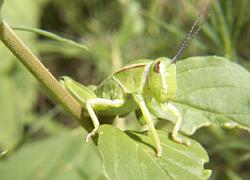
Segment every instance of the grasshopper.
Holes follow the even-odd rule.
[[[190,141],[181,138],[178,133],[182,122],[182,116],[178,110],[171,102],[175,98],[177,90],[176,73],[176,64],[177,60],[184,50],[187,48],[191,41],[201,28],[201,22],[204,23],[205,18],[201,18],[205,13],[201,12],[196,19],[189,32],[177,52],[175,56],[171,59],[165,57],[161,57],[154,60],[149,60],[147,59],[135,61],[110,75],[100,84],[94,90],[78,83],[70,78],[71,77],[64,76],[60,78],[60,82],[65,89],[77,100],[88,113],[94,125],[94,129],[87,135],[86,141],[89,142],[90,138],[96,134],[100,125],[97,115],[104,115],[113,116],[126,114],[132,111],[140,110],[149,130],[152,134],[156,151],[156,156],[158,157],[162,156],[162,147],[153,122],[153,116],[157,118],[157,114],[152,114],[150,112],[152,101],[158,104],[162,111],[167,111],[173,114],[177,120],[172,132],[172,138],[175,142],[187,145],[190,145]]]

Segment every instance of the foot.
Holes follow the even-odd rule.
[[[89,142],[91,138],[95,136],[98,131],[98,127],[96,128],[95,128],[87,135],[86,140],[87,144]]]
[[[191,145],[191,142],[188,140],[181,138],[177,136],[172,135],[173,140],[178,143],[181,144],[187,145],[187,146]]]
[[[162,151],[163,153],[162,148],[161,146],[160,146],[156,148],[156,156],[158,157],[162,157]]]

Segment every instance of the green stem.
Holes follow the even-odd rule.
[[[31,51],[21,40],[9,26],[5,21],[1,21],[0,28],[0,38],[2,41],[9,49],[21,62],[37,79],[41,83],[56,102],[57,102],[68,112],[86,129],[89,130],[91,126],[89,121],[83,120],[82,115],[83,113],[81,105],[66,91],[49,71],[43,65],[40,61]]]
[[[43,30],[35,28],[19,27],[10,27],[14,30],[24,31],[28,32],[32,32],[42,36],[48,37],[49,38],[66,44],[71,45],[75,47],[79,48],[85,51],[90,51],[90,49],[86,46],[76,42],[75,41],[64,38],[61,37],[53,33]]]

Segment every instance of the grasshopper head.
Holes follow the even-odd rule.
[[[156,101],[160,103],[163,103],[167,102],[175,97],[176,93],[176,67],[175,63],[172,63],[170,59],[164,57],[156,59],[152,64],[151,64],[148,77],[147,80],[147,91],[154,97]]]

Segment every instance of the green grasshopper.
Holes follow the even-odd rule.
[[[162,149],[160,141],[153,122],[153,116],[157,118],[157,114],[152,115],[150,111],[151,107],[152,101],[158,104],[162,111],[167,111],[173,114],[177,120],[172,132],[172,137],[175,142],[187,145],[190,145],[190,141],[181,138],[178,134],[182,121],[181,115],[177,108],[170,102],[175,98],[177,89],[176,74],[176,62],[178,58],[188,46],[195,35],[197,34],[201,27],[199,24],[201,21],[203,13],[200,13],[174,57],[170,59],[164,57],[158,58],[155,60],[137,60],[107,77],[101,84],[97,86],[94,90],[80,84],[66,76],[60,77],[60,82],[63,86],[82,106],[88,113],[94,124],[94,128],[87,136],[86,141],[88,142],[92,136],[96,134],[100,125],[97,115],[104,115],[113,116],[126,114],[132,111],[140,110],[147,125],[152,134],[156,150],[156,156],[158,157],[162,156]]]

